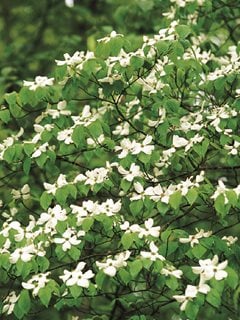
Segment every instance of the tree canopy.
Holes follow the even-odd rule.
[[[0,111],[1,138],[0,149],[0,195],[1,227],[0,231],[1,309],[1,319],[132,319],[159,319],[163,317],[170,320],[191,319],[239,319],[239,281],[240,249],[238,240],[240,199],[239,161],[240,141],[239,133],[240,87],[239,5],[238,1],[171,0],[111,1],[76,1],[67,7],[65,1],[52,1],[9,4],[3,0],[1,23],[12,26],[1,40],[2,56],[2,103]]]

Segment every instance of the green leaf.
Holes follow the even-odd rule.
[[[101,124],[97,119],[96,121],[92,123],[88,126],[88,130],[89,130],[91,135],[95,138],[98,138],[103,132]]]
[[[121,181],[120,185],[121,189],[125,192],[127,192],[131,186],[131,182],[130,182],[125,179],[121,179]]]
[[[239,277],[235,270],[229,267],[228,266],[225,270],[228,274],[227,279],[227,283],[232,289],[236,289],[237,285],[238,287],[239,281]]]
[[[52,201],[53,197],[53,196],[45,191],[46,192],[43,192],[40,198],[40,203],[41,207],[45,210],[48,209]]]
[[[9,110],[5,109],[1,109],[3,110],[0,110],[0,120],[1,120],[6,124],[10,121],[11,117]]]
[[[30,175],[29,174],[31,167],[31,158],[26,158],[23,162],[23,170],[26,175]]]
[[[70,250],[69,249],[68,253],[73,260],[76,261],[79,259],[80,255],[80,253],[81,253],[79,249],[73,246],[72,246]]]
[[[93,226],[94,220],[92,217],[87,217],[89,218],[85,218],[81,224],[82,229],[86,232],[88,232],[91,228],[92,224]]]
[[[193,320],[198,319],[196,318],[199,310],[199,305],[198,305],[191,301],[190,300],[187,304],[185,311],[186,315],[189,319],[189,320]]]
[[[72,137],[73,142],[77,145],[77,146],[82,147],[85,145],[85,131],[84,126],[79,125],[78,127],[77,125],[73,132]]]
[[[19,298],[17,303],[20,309],[22,310],[23,314],[27,314],[29,311],[31,307],[31,302],[29,294],[29,291],[24,289],[24,290],[21,291]]]
[[[182,201],[182,196],[181,191],[177,191],[175,192],[170,196],[169,203],[173,209],[178,209]]]
[[[107,42],[98,42],[95,52],[96,57],[99,57],[103,59],[108,57],[110,53],[110,47],[109,42],[105,43]]]
[[[118,273],[118,274],[123,282],[124,282],[125,285],[127,285],[131,280],[132,279],[130,274],[124,269],[120,269]]]
[[[223,194],[219,194],[221,195],[218,195],[216,199],[215,198],[214,206],[217,212],[223,217],[228,213],[228,209],[226,204],[225,203],[225,198]]]
[[[196,188],[193,188],[189,190],[186,196],[188,203],[191,205],[195,202],[198,196],[198,192]]]
[[[227,190],[225,193],[227,198],[229,202],[232,206],[236,206],[236,205],[238,201],[238,197],[235,191],[233,190]]]
[[[39,268],[41,272],[45,272],[49,267],[50,263],[48,259],[46,257],[42,257],[38,256],[37,258],[37,262],[39,266]]]
[[[181,39],[183,39],[187,37],[191,32],[191,28],[189,26],[185,25],[177,25],[175,29]]]
[[[221,302],[221,296],[219,292],[217,291],[219,290],[217,290],[213,288],[213,290],[212,288],[208,294],[207,293],[206,301],[210,303],[213,306],[217,308],[220,306]]]
[[[82,291],[82,288],[80,286],[74,285],[69,287],[70,292],[73,297],[74,298],[76,299],[77,298],[81,295]]]
[[[68,198],[68,193],[67,186],[63,186],[63,187],[57,189],[55,196],[58,202],[62,205],[64,205],[66,202],[67,196]]]
[[[49,303],[51,299],[52,292],[50,288],[49,289],[47,285],[45,288],[41,288],[38,293],[38,298],[39,296],[40,300],[44,306],[48,307]]]
[[[8,147],[5,151],[3,155],[3,158],[6,162],[11,163],[13,160],[15,156],[15,150],[14,146],[10,146],[12,147]]]
[[[170,289],[174,291],[175,290],[178,288],[178,283],[177,279],[173,276],[169,276],[171,277],[167,277],[166,280],[166,284],[168,287]]]
[[[136,260],[134,261],[130,263],[129,262],[130,273],[133,278],[135,278],[139,273],[142,269],[143,265],[142,266],[142,261],[140,260]]]
[[[14,315],[18,318],[16,319],[22,319],[24,317],[25,313],[20,307],[18,303],[16,303],[14,307],[14,312],[13,310]]]
[[[137,216],[138,213],[140,213],[143,207],[143,201],[141,200],[135,200],[137,201],[133,201],[130,205],[129,207],[131,212],[134,216]]]
[[[129,232],[130,233],[124,233],[122,237],[121,238],[121,242],[125,250],[129,249],[132,245],[134,240],[134,236],[133,234]]]
[[[198,244],[194,246],[191,250],[191,251],[195,258],[196,257],[198,259],[199,259],[206,253],[207,249],[200,244]]]
[[[156,43],[156,47],[157,49],[159,54],[162,55],[166,54],[169,49],[169,42],[167,41],[159,41]]]

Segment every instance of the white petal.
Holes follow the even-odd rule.
[[[116,271],[117,271],[115,267],[111,266],[108,266],[108,267],[104,269],[104,273],[112,277],[114,277],[116,275]]]

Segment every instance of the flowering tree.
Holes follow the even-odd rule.
[[[218,55],[223,42],[199,33],[194,25],[198,18],[197,13],[209,9],[203,6],[204,1],[176,1],[177,5],[165,14],[168,25],[153,36],[144,36],[141,46],[135,50],[124,36],[113,31],[110,35],[99,40],[95,52],[78,52],[64,55],[64,60],[58,60],[54,77],[37,76],[34,81],[25,81],[19,93],[14,92],[5,95],[5,104],[1,107],[0,120],[9,127],[0,146],[1,174],[1,228],[0,235],[1,251],[0,262],[1,274],[1,319],[34,319],[45,311],[62,313],[62,319],[133,319],[159,319],[159,315],[172,319],[208,319],[217,314],[219,319],[239,319],[239,248],[236,235],[239,230],[240,186],[238,170],[240,144],[239,129],[240,90],[239,85],[239,47],[231,42],[224,55]],[[193,17],[189,14],[195,9],[197,14]],[[189,21],[194,23],[185,24],[186,13]],[[12,127],[19,129],[12,134]]]

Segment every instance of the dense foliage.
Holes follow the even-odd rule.
[[[50,76],[37,75],[33,81],[25,80],[20,90],[5,94],[0,113],[3,140],[0,145],[1,177],[1,229],[0,234],[1,254],[0,258],[1,282],[1,319],[158,319],[162,316],[170,320],[191,319],[210,319],[216,315],[220,320],[239,319],[239,280],[240,248],[238,243],[240,198],[239,161],[240,63],[238,38],[239,34],[238,3],[233,1],[181,0],[161,1],[153,0],[109,2],[104,2],[107,9],[115,7],[112,24],[119,18],[119,27],[97,41],[89,34],[92,50],[65,53],[63,58],[56,57],[56,67]],[[129,26],[136,35],[124,36],[121,32],[127,32],[127,27],[119,17],[126,17],[130,6],[136,8],[131,11]],[[76,2],[66,10],[80,10]],[[142,28],[147,33],[140,39]]]

